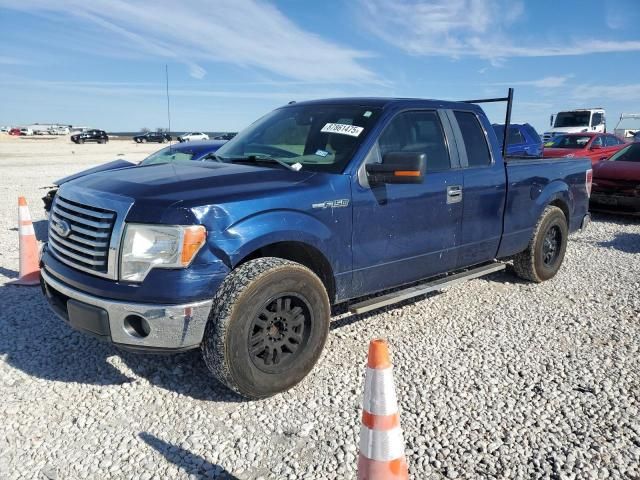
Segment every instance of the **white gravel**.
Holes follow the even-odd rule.
[[[355,477],[363,368],[369,339],[381,336],[390,341],[410,471],[414,479],[461,478],[640,478],[640,221],[622,217],[596,216],[590,230],[571,238],[565,263],[557,277],[539,286],[522,282],[505,272],[370,315],[337,315],[322,359],[308,378],[292,391],[263,401],[245,402],[211,380],[197,352],[168,357],[127,354],[72,330],[51,314],[38,288],[8,286],[18,269],[16,219],[17,195],[26,195],[40,235],[45,231],[40,188],[56,178],[114,158],[118,151],[137,161],[158,147],[124,142],[76,146],[64,140],[0,142],[0,356],[0,478],[125,478],[140,479],[181,478],[302,479]]]

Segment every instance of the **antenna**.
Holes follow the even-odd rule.
[[[170,106],[169,87],[168,66],[169,65],[165,64],[165,68],[166,90],[167,107],[168,127],[168,134],[171,135],[171,125]],[[170,140],[170,147],[171,145],[171,141],[173,140]]]

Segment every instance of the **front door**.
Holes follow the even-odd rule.
[[[391,120],[366,158],[365,163],[380,162],[387,152],[425,152],[427,160],[426,174],[423,183],[370,185],[362,167],[353,189],[353,297],[408,283],[450,270],[457,264],[457,249],[460,240],[461,228],[463,175],[457,164],[457,153],[449,151],[446,132],[451,130],[447,123],[443,124],[437,111],[424,111],[401,112]],[[455,160],[452,164],[452,154]]]

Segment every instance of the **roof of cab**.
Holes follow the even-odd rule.
[[[347,97],[345,98],[338,98],[320,99],[297,102],[292,102],[284,106],[284,108],[294,106],[317,105],[361,105],[382,108],[406,108],[410,107],[427,108],[445,108],[450,109],[481,110],[479,106],[475,104],[463,102],[449,101],[430,99],[408,98],[391,98],[369,97]]]

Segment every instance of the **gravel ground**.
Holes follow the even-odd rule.
[[[553,280],[540,285],[527,284],[504,272],[372,314],[353,316],[337,313],[323,357],[307,380],[291,391],[267,400],[248,402],[234,396],[210,378],[197,352],[168,357],[128,354],[71,330],[51,314],[37,288],[6,285],[17,273],[16,198],[26,195],[41,239],[46,229],[41,205],[42,187],[59,177],[113,158],[119,152],[136,161],[158,147],[125,142],[77,146],[61,140],[0,142],[0,359],[0,478],[141,478],[339,479],[355,477],[362,381],[368,340],[379,336],[387,338],[391,346],[411,478],[640,478],[640,220],[611,216],[596,216],[590,230],[571,238],[563,268]]]

